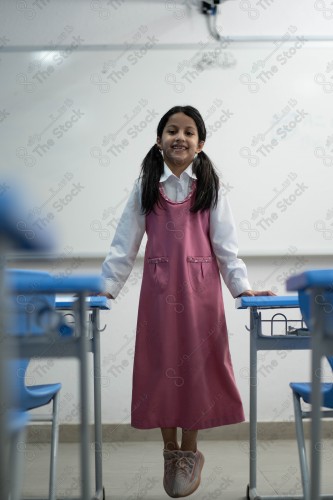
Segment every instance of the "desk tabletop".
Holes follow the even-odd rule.
[[[32,280],[31,276],[34,277],[34,272],[24,271],[20,272],[19,270],[13,274],[9,273],[6,277],[6,284],[10,287],[11,291],[16,292],[32,294],[43,293],[77,293],[81,292],[92,293],[102,292],[104,281],[100,275],[75,275],[64,278],[60,278],[56,276],[49,275],[48,273],[40,273],[37,279]]]
[[[244,309],[254,307],[262,309],[267,308],[267,309],[276,308],[294,308],[299,307],[299,302],[298,295],[290,295],[288,296],[245,296],[237,298],[235,302],[236,309]]]
[[[111,300],[104,296],[92,296],[86,298],[87,306],[92,309],[111,310]],[[56,308],[66,310],[72,309],[74,301],[78,298],[74,296],[61,296],[56,298]]]
[[[309,288],[323,287],[329,290],[333,291],[333,269],[322,269],[320,270],[312,270],[306,271],[302,273],[291,277],[287,280],[286,285],[288,291],[292,291],[303,290]]]

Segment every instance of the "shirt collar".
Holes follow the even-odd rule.
[[[174,175],[170,169],[164,161],[164,171],[160,178],[160,182],[164,182],[171,176],[172,176],[178,179],[178,177]],[[194,164],[192,163],[182,172],[181,177],[185,172],[187,176],[193,179],[197,179],[196,175],[193,171],[192,165]]]

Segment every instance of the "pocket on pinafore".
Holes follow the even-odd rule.
[[[214,262],[212,256],[187,256],[187,264],[189,279],[191,286],[196,292],[203,293],[206,291],[211,279],[215,275],[214,270]]]
[[[155,284],[159,286],[157,287],[162,290],[166,288],[169,281],[169,261],[168,257],[157,257],[153,258],[148,258],[148,266],[150,274]]]

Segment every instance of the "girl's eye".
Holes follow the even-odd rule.
[[[186,134],[187,135],[191,136],[195,134],[194,133],[190,131],[187,131]],[[168,130],[168,133],[170,134],[174,134],[177,132],[174,130]]]

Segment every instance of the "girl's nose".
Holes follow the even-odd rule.
[[[176,138],[178,140],[185,140],[185,135],[184,131],[179,130],[177,133]]]

